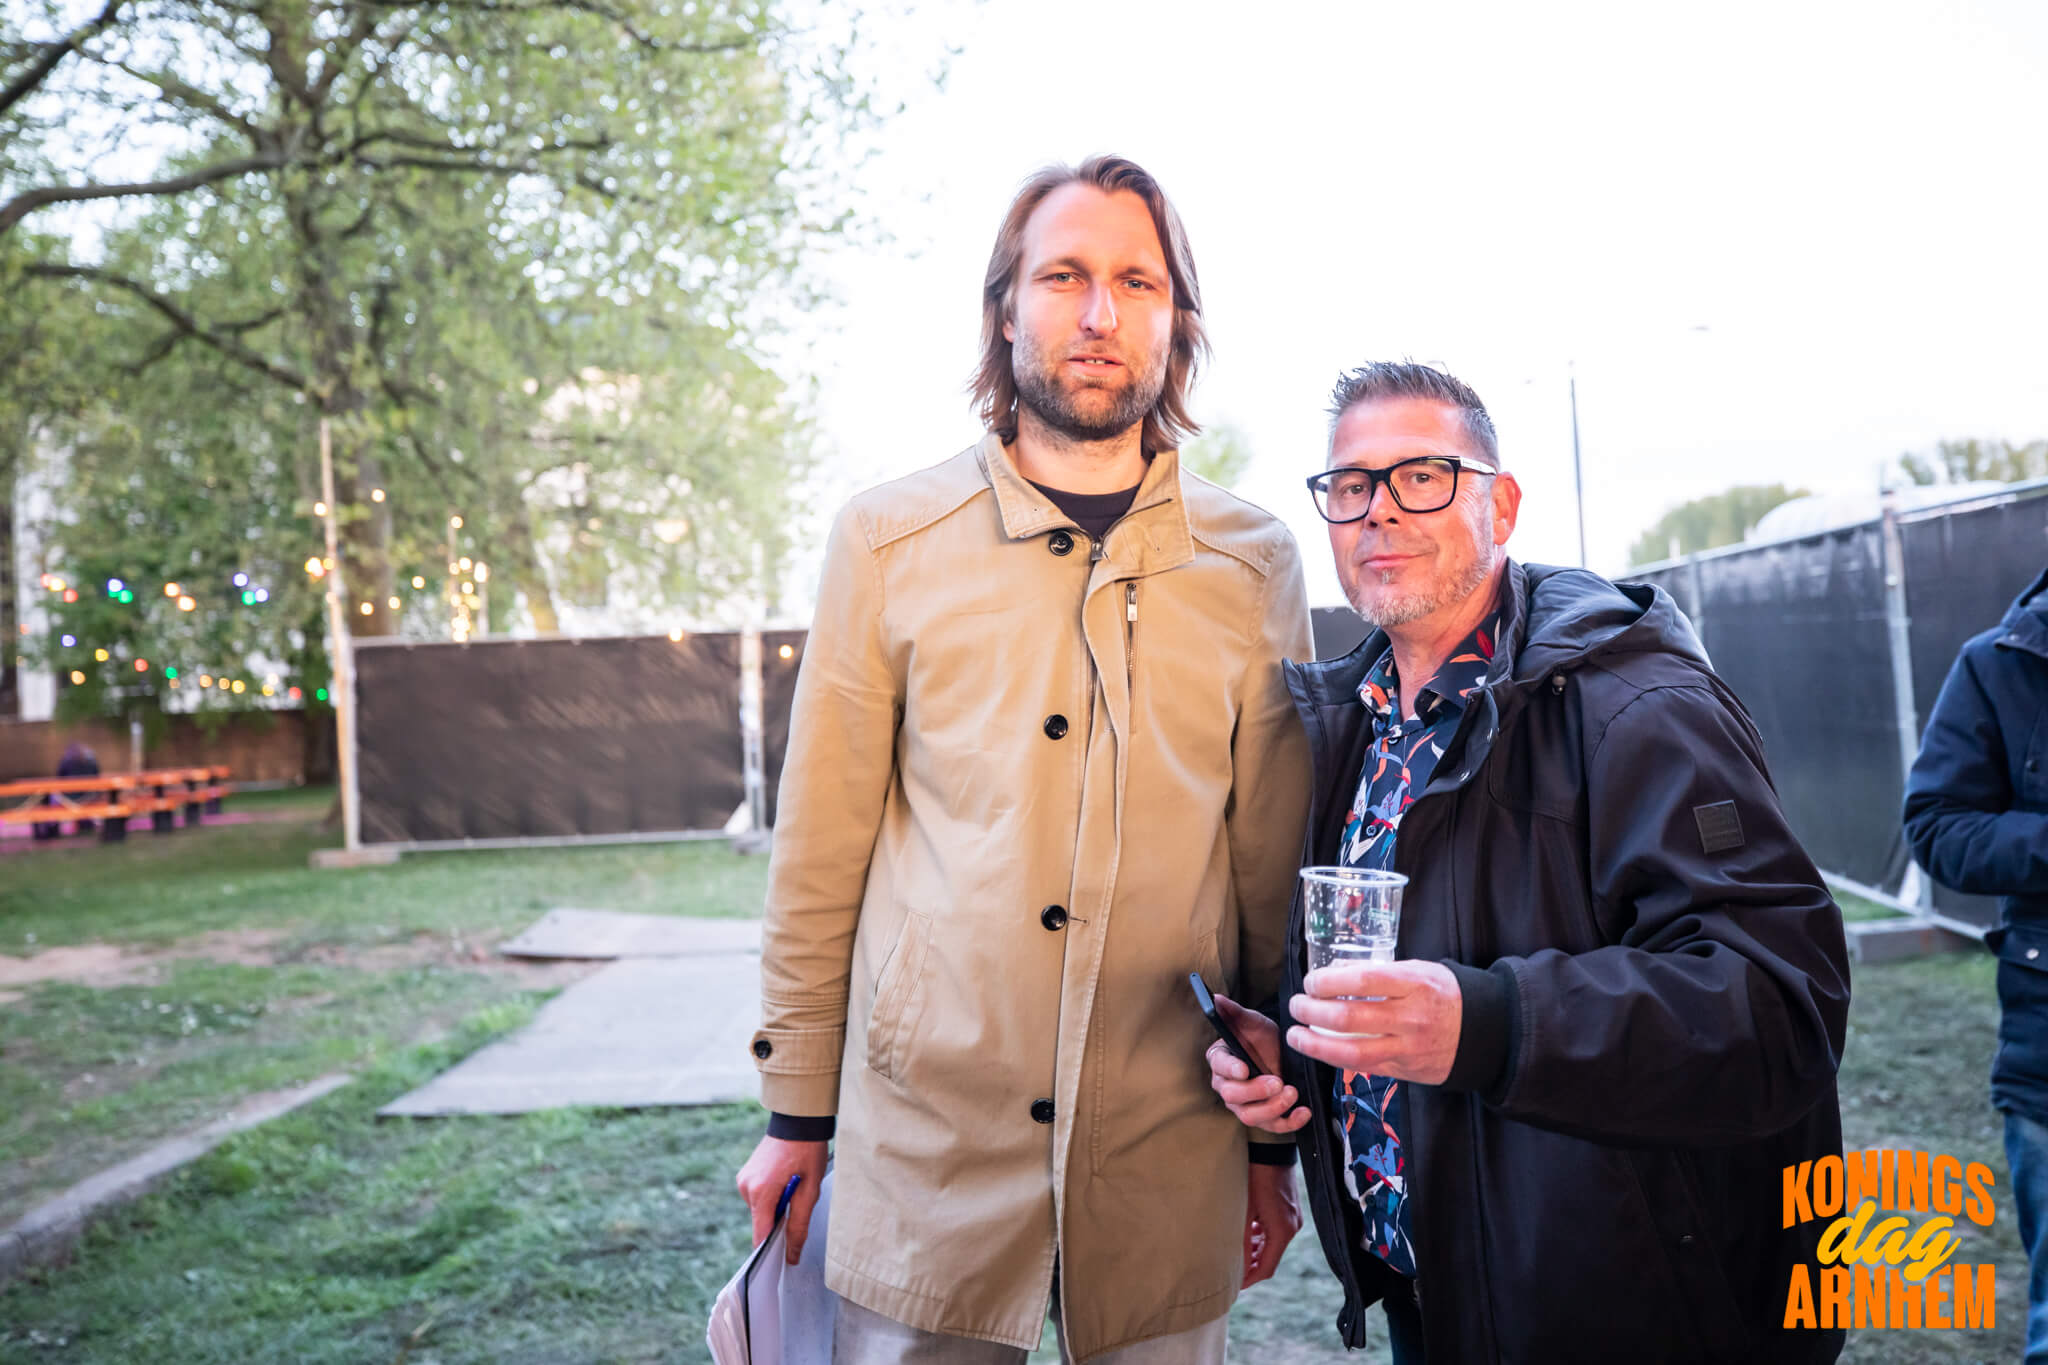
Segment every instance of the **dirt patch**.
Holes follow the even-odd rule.
[[[274,945],[284,936],[280,930],[233,930],[210,932],[166,946],[146,949],[100,943],[53,947],[22,958],[0,954],[0,988],[54,981],[100,987],[154,984],[161,980],[166,965],[178,960],[201,959],[240,965],[270,965],[277,960]]]
[[[280,930],[232,930],[209,932],[165,946],[142,948],[100,943],[51,947],[21,958],[0,953],[0,1006],[24,998],[20,988],[50,981],[98,987],[159,984],[170,964],[183,960],[203,960],[245,966],[270,966],[291,962],[384,971],[433,966],[483,971],[515,979],[530,988],[543,989],[570,984],[607,965],[604,961],[511,959],[498,956],[493,945],[423,933],[399,942],[365,945],[319,944],[291,952],[280,946],[287,934]]]

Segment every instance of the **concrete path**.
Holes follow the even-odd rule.
[[[632,1107],[721,1103],[758,1096],[758,1078],[747,1048],[758,1019],[758,956],[734,953],[714,956],[626,959],[568,988],[517,1034],[485,1047],[430,1082],[379,1110],[380,1115],[513,1114],[576,1105]]]
[[[747,1047],[759,1019],[759,922],[747,920],[669,917],[557,908],[500,949],[504,953],[558,957],[617,957],[621,960],[570,987],[543,1008],[526,1029],[480,1050],[438,1077],[378,1111],[384,1116],[429,1116],[521,1113],[575,1105],[630,1107],[713,1104],[758,1097],[758,1077]]]
[[[501,954],[545,958],[588,959],[635,958],[759,952],[762,930],[759,920],[681,917],[566,908],[549,910],[538,922],[498,947]]]
[[[0,1285],[30,1265],[58,1259],[71,1250],[89,1221],[105,1206],[139,1197],[177,1168],[201,1156],[233,1134],[251,1128],[329,1094],[353,1078],[337,1073],[289,1091],[269,1092],[249,1097],[227,1116],[191,1132],[156,1145],[135,1158],[98,1173],[34,1209],[0,1235]]]

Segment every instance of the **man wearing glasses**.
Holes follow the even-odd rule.
[[[1755,729],[1666,594],[1575,570],[1519,565],[1504,554],[1522,499],[1477,394],[1426,365],[1380,363],[1340,377],[1326,469],[1309,479],[1350,604],[1375,630],[1345,659],[1286,667],[1316,769],[1305,861],[1406,873],[1397,961],[1304,971],[1302,913],[1291,922],[1289,977],[1278,1022],[1231,1009],[1270,1075],[1253,1078],[1220,1047],[1211,1049],[1212,1085],[1247,1125],[1297,1134],[1313,1217],[1347,1299],[1338,1324],[1349,1346],[1365,1344],[1365,1307],[1384,1303],[1395,1362],[1834,1360],[1843,1333],[1785,1329],[1794,1265],[1812,1266],[1823,1219],[1785,1228],[1786,1170],[1842,1149],[1834,1078],[1844,1036],[1849,984],[1840,914],[1778,808]]]

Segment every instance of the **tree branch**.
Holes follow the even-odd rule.
[[[254,146],[261,141],[259,130],[244,117],[236,113],[215,97],[194,87],[172,74],[152,75],[119,61],[109,61],[108,65],[112,66],[133,78],[160,91],[164,98],[207,112],[241,132]]]
[[[46,186],[26,191],[0,205],[0,237],[4,235],[29,213],[54,203],[75,202],[117,197],[174,195],[210,184],[252,173],[279,169],[287,163],[282,156],[266,155],[238,159],[203,168],[185,175],[159,181],[124,184],[91,184],[76,186]]]
[[[86,41],[114,22],[123,0],[109,0],[101,13],[62,38],[45,46],[41,56],[0,94],[0,115],[5,112],[41,85],[66,56],[77,50]]]
[[[129,292],[160,314],[182,333],[209,346],[238,363],[281,384],[309,395],[317,391],[310,380],[291,368],[263,356],[242,342],[234,332],[249,330],[261,324],[262,319],[229,325],[227,329],[209,328],[171,300],[142,282],[98,268],[38,263],[26,266],[24,273],[31,278],[74,279],[107,285]]]
[[[486,14],[526,15],[562,10],[584,13],[614,24],[636,43],[651,50],[698,55],[706,55],[752,49],[773,35],[768,33],[708,43],[671,43],[657,38],[636,26],[623,11],[597,0],[529,0],[525,3],[509,0],[442,0],[440,8]],[[368,0],[369,4],[390,7],[410,6],[418,0]]]

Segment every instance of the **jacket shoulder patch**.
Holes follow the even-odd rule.
[[[1741,847],[1745,841],[1735,803],[1731,800],[1717,803],[1700,805],[1693,808],[1693,813],[1701,840],[1703,852],[1710,855]]]

